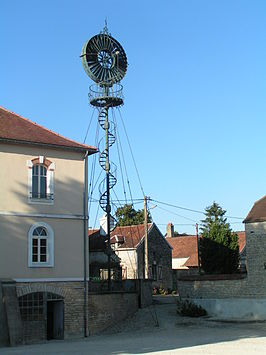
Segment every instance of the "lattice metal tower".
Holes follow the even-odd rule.
[[[93,37],[84,44],[81,53],[81,59],[83,67],[88,76],[96,83],[91,85],[89,91],[89,98],[90,104],[98,109],[98,121],[100,125],[105,131],[105,140],[104,149],[101,148],[99,142],[99,161],[100,165],[105,171],[105,177],[99,186],[100,194],[100,206],[106,212],[107,218],[108,261],[108,285],[109,291],[111,286],[110,259],[110,219],[111,215],[110,194],[110,189],[113,188],[117,181],[115,176],[112,163],[110,161],[109,148],[115,143],[114,125],[108,118],[108,112],[109,108],[120,107],[123,103],[122,85],[120,83],[126,73],[128,64],[125,52],[119,42],[112,37],[108,31],[106,23],[103,31]]]

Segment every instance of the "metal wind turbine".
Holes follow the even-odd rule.
[[[120,107],[123,103],[122,86],[120,82],[126,74],[128,64],[126,55],[124,50],[118,41],[112,37],[108,31],[106,23],[103,31],[93,37],[84,44],[81,53],[81,61],[84,69],[87,74],[95,83],[89,87],[89,98],[90,104],[98,109],[98,121],[105,133],[104,141],[99,143],[99,161],[100,165],[105,172],[105,178],[100,184],[99,188],[100,192],[100,206],[106,212],[107,218],[108,261],[108,285],[109,291],[111,286],[110,257],[110,220],[111,214],[110,195],[110,191],[116,183],[115,170],[114,165],[110,161],[109,148],[115,143],[115,136],[114,132],[115,128],[114,123],[108,119],[108,112],[109,108]],[[102,147],[101,143],[105,145]]]

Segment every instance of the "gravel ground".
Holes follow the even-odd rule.
[[[107,330],[103,334],[80,340],[54,341],[50,341],[44,344],[27,345],[14,348],[0,348],[0,354],[73,354],[108,355],[118,354],[122,355],[137,354],[164,354],[217,355],[221,354],[226,355],[241,353],[241,355],[266,354],[266,322],[255,323],[239,322],[222,322],[208,318],[200,318],[196,319],[176,316],[176,304],[167,304],[157,304],[145,309],[139,310],[135,316],[130,319]]]

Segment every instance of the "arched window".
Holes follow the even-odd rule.
[[[53,267],[54,263],[54,236],[52,228],[46,223],[41,222],[36,224],[35,224],[30,228],[28,238],[29,242],[28,243],[28,267]]]
[[[54,198],[54,176],[55,164],[43,156],[38,157],[27,161],[28,173],[28,200],[30,203],[34,203],[53,204]]]
[[[45,166],[40,164],[37,164],[32,166],[32,198],[47,198],[47,170]]]

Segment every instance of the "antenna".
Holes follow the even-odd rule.
[[[115,136],[114,132],[115,128],[114,123],[108,119],[108,112],[109,108],[114,108],[123,105],[123,101],[122,86],[120,82],[126,74],[128,64],[126,55],[123,48],[118,41],[109,34],[107,26],[107,19],[105,19],[105,24],[103,31],[93,37],[84,44],[80,56],[83,67],[88,76],[96,83],[89,87],[89,100],[91,105],[97,108],[99,112],[98,117],[99,124],[105,132],[104,140],[100,141],[99,146],[99,164],[105,172],[105,178],[100,184],[99,188],[100,192],[100,206],[106,212],[107,222],[108,261],[108,290],[111,291],[111,271],[110,222],[111,213],[110,196],[110,191],[115,185],[117,180],[115,176],[115,165],[110,162],[109,148],[115,143]]]

